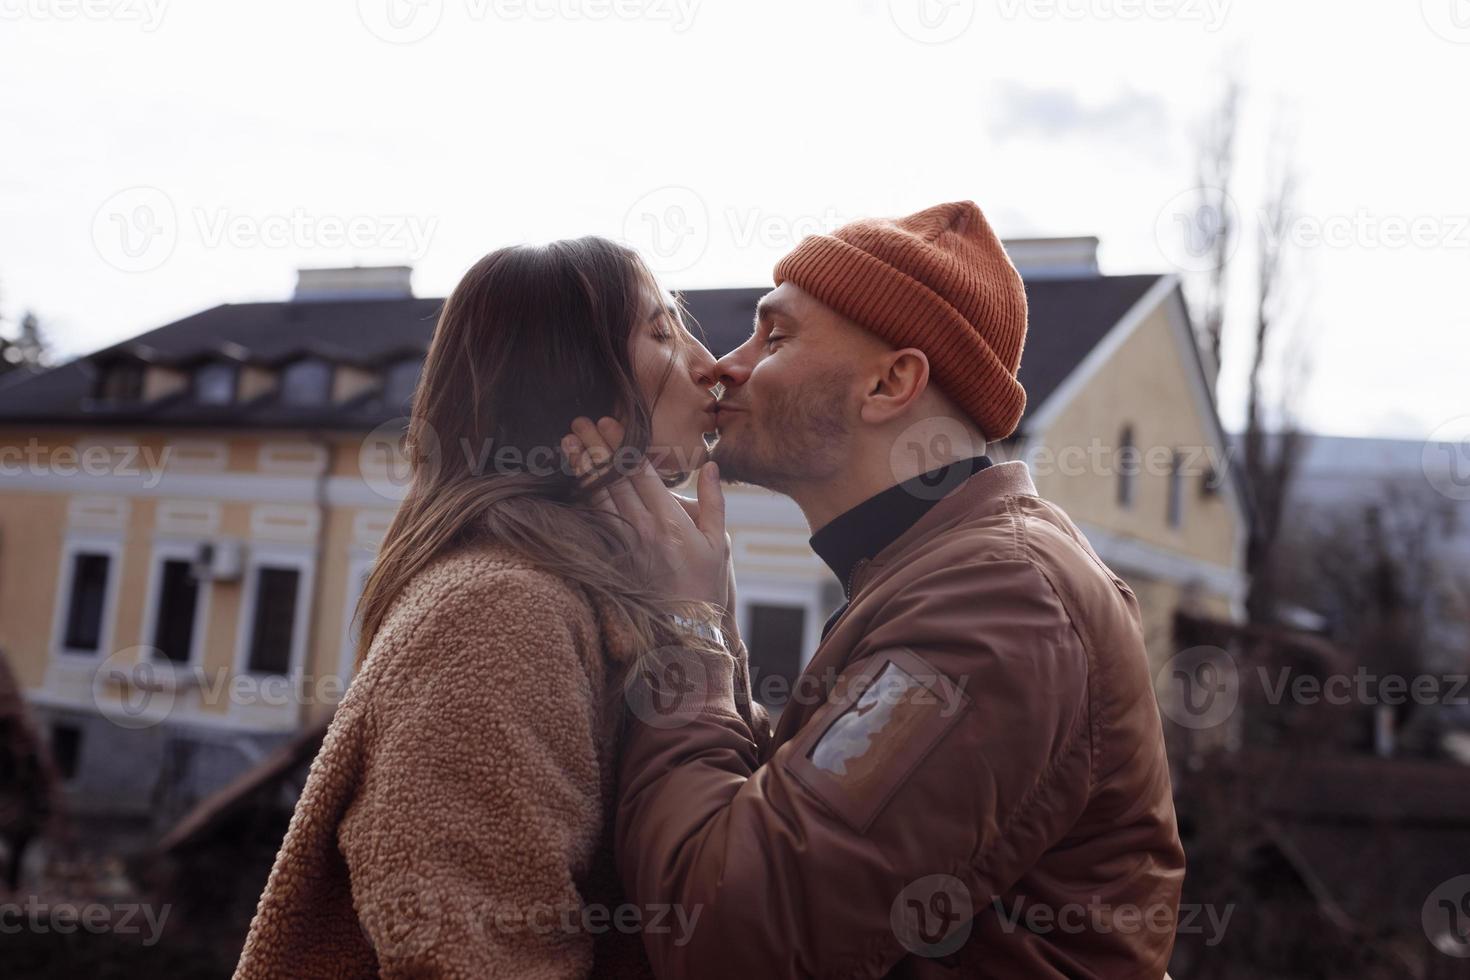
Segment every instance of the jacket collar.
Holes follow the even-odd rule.
[[[852,574],[860,561],[872,558],[910,528],[951,491],[974,474],[992,465],[988,456],[979,455],[937,468],[888,488],[857,504],[831,520],[810,538],[809,545],[837,577],[849,597]]]
[[[1026,463],[1020,459],[986,467],[971,477],[933,506],[908,529],[869,560],[860,561],[852,576],[851,593],[856,593],[864,582],[875,572],[905,553],[911,548],[983,507],[987,503],[1012,495],[1036,495],[1037,491]]]

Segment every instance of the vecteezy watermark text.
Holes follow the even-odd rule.
[[[22,933],[70,935],[80,931],[91,934],[144,935],[143,946],[152,946],[158,942],[171,910],[171,905],[154,906],[146,903],[126,903],[110,904],[96,903],[44,902],[32,894],[23,902],[12,901],[0,902],[0,935],[14,935]]]

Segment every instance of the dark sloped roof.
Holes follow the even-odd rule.
[[[0,421],[63,422],[212,426],[369,428],[403,411],[370,394],[347,404],[305,409],[282,405],[270,396],[243,405],[201,406],[185,394],[137,406],[96,406],[91,401],[98,365],[118,357],[137,357],[147,361],[184,366],[208,356],[273,364],[303,355],[317,355],[334,362],[370,366],[427,349],[442,299],[404,299],[227,304],[187,317],[80,360],[38,374],[0,380]],[[1158,275],[1073,278],[1042,278],[1026,281],[1031,318],[1019,376],[1028,393],[1028,411],[1034,411],[1158,279]],[[761,288],[690,290],[682,294],[701,338],[717,356],[730,352],[750,335],[756,301],[768,290]]]
[[[143,347],[165,361],[187,361],[201,355],[234,347],[248,353],[250,361],[276,362],[309,352],[337,362],[370,364],[409,350],[424,351],[430,338],[443,300],[406,298],[230,304],[218,306],[148,332],[93,356],[102,359],[112,352]]]
[[[1156,274],[1065,279],[1039,278],[1026,281],[1029,312],[1028,330],[1019,376],[1028,396],[1028,412],[1037,409],[1130,308],[1160,279]],[[684,302],[702,330],[702,339],[716,356],[723,356],[750,336],[755,305],[767,288],[691,290],[683,294]]]
[[[281,404],[273,395],[236,405],[200,405],[187,393],[140,405],[100,406],[91,403],[98,366],[118,357],[135,357],[149,362],[183,366],[211,356],[252,363],[275,364],[302,356],[317,356],[338,364],[372,366],[406,355],[421,355],[427,349],[443,300],[407,298],[229,304],[203,311],[49,371],[23,377],[0,379],[0,421],[71,422],[130,425],[369,428],[404,411],[403,406],[387,405],[375,392],[342,404],[305,408]]]
[[[1160,278],[1157,274],[1077,279],[1044,279],[1026,282],[1029,311],[1029,325],[1018,378],[1027,392],[1028,413],[1038,408],[1111,329]]]

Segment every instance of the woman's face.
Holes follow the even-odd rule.
[[[715,360],[708,350],[685,329],[664,295],[651,286],[644,289],[643,315],[635,326],[630,348],[638,384],[652,411],[652,435],[648,458],[664,478],[685,476],[707,460],[709,451],[704,435],[716,431],[713,367]]]

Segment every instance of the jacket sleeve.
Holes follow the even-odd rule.
[[[956,565],[922,576],[876,611],[842,673],[816,693],[822,705],[802,729],[759,766],[751,736],[720,686],[734,670],[692,650],[677,674],[707,681],[700,703],[678,726],[631,721],[624,744],[616,825],[619,867],[630,899],[642,905],[668,904],[695,926],[686,933],[645,931],[644,944],[660,977],[882,976],[905,954],[936,949],[946,937],[914,917],[932,908],[952,915],[956,930],[1006,889],[1075,821],[1087,798],[1090,778],[1086,651],[1050,583],[1029,561]]]
[[[738,713],[746,721],[755,746],[757,759],[762,762],[770,755],[772,740],[772,729],[768,710],[754,698],[753,679],[750,672],[748,651],[743,642],[732,612],[727,612],[723,626],[724,636],[735,662],[732,681],[734,697]]]
[[[601,799],[590,682],[553,587],[526,572],[507,571],[485,577],[441,598],[399,649],[403,670],[375,707],[360,789],[340,828],[339,842],[350,872],[353,901],[385,977],[476,978],[506,976],[585,977],[591,969],[591,936],[563,926],[565,910],[581,907],[572,869],[586,867],[601,833]]]

